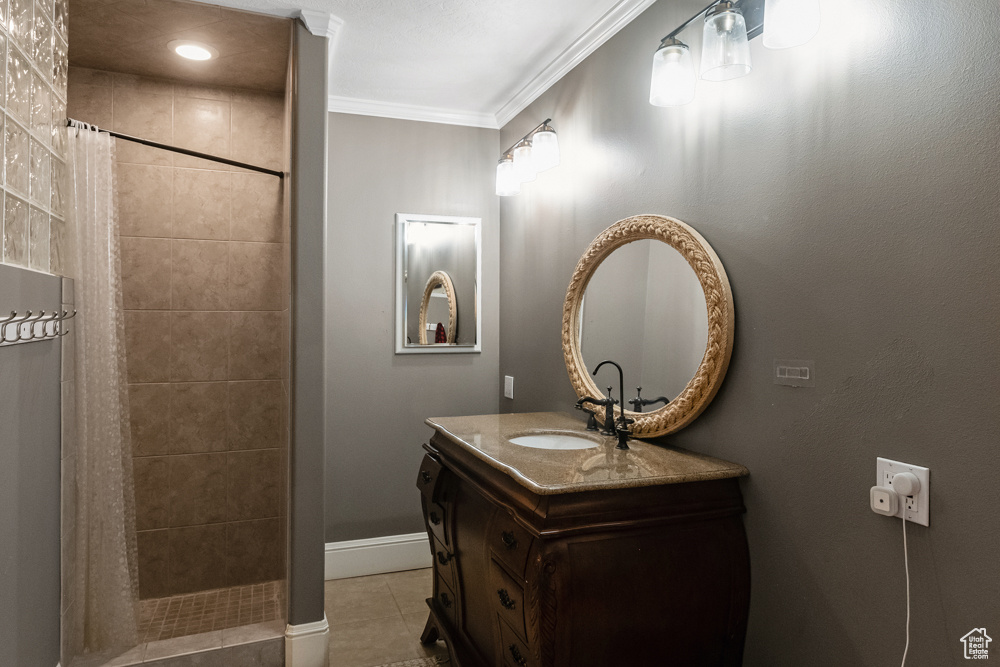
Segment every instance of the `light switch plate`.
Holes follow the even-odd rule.
[[[895,516],[902,518],[904,511],[908,522],[929,526],[929,499],[930,493],[928,468],[877,457],[877,475],[876,486],[887,488],[892,488],[892,478],[897,474],[903,472],[912,472],[920,482],[920,490],[911,497],[901,496],[899,500],[899,506]]]
[[[504,397],[508,399],[513,399],[513,384],[514,378],[511,376],[504,376]]]

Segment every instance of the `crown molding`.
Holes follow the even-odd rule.
[[[495,115],[490,113],[447,109],[352,98],[331,95],[328,99],[328,110],[332,112],[447,124],[493,129],[499,129]]]
[[[313,10],[303,9],[299,11],[298,15],[309,31],[314,35],[330,39],[330,51],[332,52],[335,42],[344,24],[343,20],[327,12]]]
[[[606,13],[572,44],[529,81],[505,104],[496,112],[496,125],[501,128],[576,66],[655,2],[657,0],[622,0]]]

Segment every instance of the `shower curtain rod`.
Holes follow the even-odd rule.
[[[221,157],[156,142],[104,129],[96,128],[101,132],[107,132],[110,136],[152,147],[225,164],[275,176],[279,178],[284,178],[284,173],[274,170]],[[73,127],[86,124],[72,119],[67,119],[67,126]]]

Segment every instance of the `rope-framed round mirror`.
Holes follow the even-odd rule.
[[[444,342],[436,339],[429,343],[441,343],[454,344],[456,340],[457,328],[457,302],[454,285],[448,273],[441,271],[435,271],[427,280],[419,312],[419,344],[424,345],[429,344],[427,337],[427,327],[428,313],[431,309],[431,299],[438,297],[447,299],[448,323],[445,331]]]
[[[708,406],[722,383],[732,354],[735,315],[731,288],[724,267],[712,247],[697,231],[678,219],[656,215],[639,215],[620,220],[599,234],[579,260],[567,289],[562,322],[562,347],[569,378],[578,397],[602,398],[604,394],[590,372],[602,358],[615,358],[619,353],[628,357],[623,363],[626,380],[638,378],[659,398],[643,400],[639,391],[624,414],[633,421],[631,435],[647,439],[675,432],[690,423]],[[643,412],[643,406],[663,402],[663,407]],[[676,348],[686,348],[686,355],[678,356]],[[616,415],[625,406],[615,406]]]

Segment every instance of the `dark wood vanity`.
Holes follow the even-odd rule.
[[[567,415],[540,413],[536,415],[498,415],[427,420],[436,431],[426,449],[417,480],[434,561],[434,596],[427,600],[431,612],[421,641],[445,639],[456,667],[567,667],[737,665],[741,664],[749,601],[749,555],[742,519],[744,508],[737,478],[747,474],[745,467],[688,452],[633,440],[630,451],[616,450],[608,437],[594,448],[576,451],[531,450],[510,443],[510,438],[531,428],[583,433],[581,424]]]

